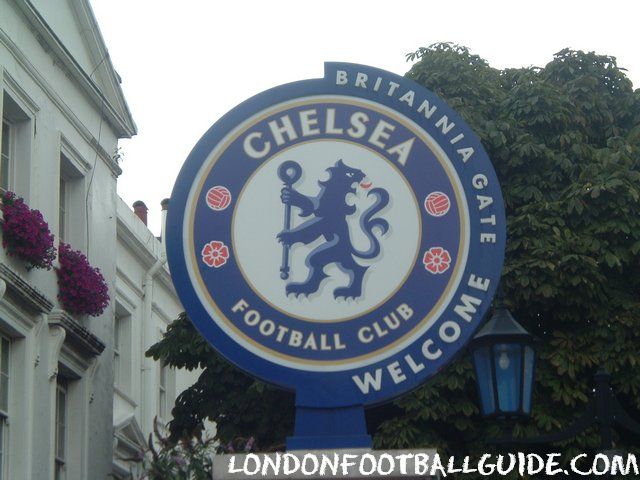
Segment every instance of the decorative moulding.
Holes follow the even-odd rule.
[[[26,55],[21,51],[4,30],[0,29],[0,44],[3,44],[12,54],[19,65],[25,69],[25,70],[34,81],[47,95],[80,134],[86,142],[90,144],[104,161],[111,171],[115,178],[122,174],[122,170],[117,163],[105,149],[99,144],[97,140],[71,109],[61,98],[37,69],[28,59]]]
[[[60,325],[50,325],[49,332],[52,342],[49,361],[49,370],[48,375],[50,380],[54,380],[57,376],[58,372],[58,361],[60,356],[60,352],[65,339],[66,333],[65,329]]]
[[[53,309],[54,303],[46,296],[30,284],[11,268],[3,262],[0,262],[0,280],[6,282],[7,293],[14,296],[20,301],[31,309],[37,312],[46,314]]]
[[[60,63],[93,102],[103,110],[104,116],[120,135],[129,138],[136,133],[136,128],[131,118],[125,113],[119,112],[109,100],[91,77],[81,66],[55,34],[47,23],[30,1],[26,0],[18,0],[16,4],[39,35],[44,48],[50,48],[50,53],[60,61]]]
[[[119,445],[128,453],[134,454],[140,451],[140,449],[146,447],[146,438],[137,421],[134,415],[130,415],[125,418],[114,425],[114,435],[117,440]]]
[[[66,332],[66,341],[72,348],[80,353],[85,357],[95,357],[101,354],[105,347],[105,344],[72,316],[64,310],[56,309],[49,314],[49,326],[61,326]]]

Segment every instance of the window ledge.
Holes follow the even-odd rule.
[[[51,311],[53,307],[53,302],[42,293],[33,287],[11,268],[4,263],[0,263],[0,280],[6,282],[7,289],[15,293],[19,298],[36,311],[45,314]]]
[[[67,312],[63,310],[54,310],[49,315],[49,325],[56,324],[62,326],[66,332],[65,342],[68,342],[86,356],[93,357],[100,355],[105,348],[105,344],[101,340],[82,325]]]
[[[127,393],[124,390],[121,386],[115,385],[114,386],[114,392],[115,392],[124,400],[128,403],[134,408],[138,408],[138,403]]]

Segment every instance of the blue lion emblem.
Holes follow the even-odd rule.
[[[285,162],[279,173],[280,178],[286,183],[281,192],[281,199],[285,206],[285,227],[276,237],[283,245],[283,279],[288,278],[288,248],[296,243],[308,244],[323,236],[325,241],[308,254],[305,263],[309,271],[308,276],[305,281],[298,283],[289,282],[286,286],[286,295],[311,295],[319,290],[322,280],[328,277],[323,268],[334,262],[351,277],[349,285],[337,288],[333,292],[334,298],[354,299],[361,296],[363,280],[368,267],[357,264],[356,259],[373,259],[380,254],[380,241],[374,234],[374,229],[378,229],[380,237],[389,230],[389,223],[384,218],[373,218],[389,203],[389,194],[384,188],[374,188],[367,192],[367,196],[375,196],[375,202],[361,215],[359,223],[370,244],[367,251],[357,251],[350,240],[347,217],[354,214],[357,210],[356,206],[347,204],[346,196],[356,192],[356,188],[365,177],[364,173],[360,170],[349,167],[340,160],[327,170],[331,176],[325,181],[319,181],[320,191],[316,197],[311,197],[301,194],[293,188],[293,183],[300,178],[301,172],[300,166],[294,162]],[[293,229],[289,227],[291,206],[298,207],[300,217],[312,217]]]

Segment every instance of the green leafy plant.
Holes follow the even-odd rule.
[[[437,93],[464,117],[481,139],[500,177],[507,213],[507,249],[502,281],[510,310],[521,324],[540,339],[532,421],[515,424],[514,434],[527,437],[568,427],[583,410],[592,386],[593,373],[601,363],[613,374],[614,387],[631,411],[640,412],[640,376],[638,372],[640,331],[640,208],[640,96],[613,57],[563,49],[543,68],[496,70],[466,48],[448,44],[437,44],[408,55],[417,62],[406,75]],[[486,439],[499,433],[496,421],[485,421],[479,415],[473,370],[469,357],[465,355],[427,384],[396,402],[395,415],[382,423],[375,437],[377,447],[398,447],[436,445],[451,453],[478,452],[486,447]],[[562,451],[570,454],[595,447],[598,438],[595,431],[589,431],[562,445]],[[623,435],[615,440],[621,445],[634,445]]]
[[[168,434],[156,419],[154,425],[154,433],[149,435],[147,449],[140,452],[139,457],[132,459],[125,459],[140,463],[140,473],[136,478],[140,480],[210,480],[212,476],[214,445],[214,438],[203,438],[200,432],[193,435],[184,436],[177,441],[171,441]]]
[[[237,438],[254,438],[254,443],[261,446],[261,450],[274,450],[283,447],[285,436],[292,434],[294,413],[294,394],[271,386],[244,374],[219,355],[198,333],[186,315],[182,314],[170,324],[161,341],[150,348],[147,355],[174,367],[190,369],[203,368],[197,382],[179,395],[172,411],[173,420],[169,424],[171,440],[175,441],[184,436],[200,430],[206,419],[216,422],[216,437],[221,452],[227,451],[229,445],[237,447]]]

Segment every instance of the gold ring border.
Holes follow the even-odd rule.
[[[361,361],[390,349],[402,341],[410,334],[430,319],[431,313],[439,308],[445,295],[441,295],[439,299],[427,315],[408,332],[390,344],[377,350],[360,356],[336,360],[311,360],[292,356],[270,349],[255,341],[240,330],[224,315],[210,295],[207,295],[213,308],[228,325],[237,334],[249,343],[273,356],[295,363],[305,365],[317,365],[330,366]],[[360,104],[356,102],[350,102],[343,97],[321,96],[312,96],[309,100],[294,102],[282,102],[277,110],[272,110],[253,120],[253,124],[237,132],[225,142],[219,153],[213,160],[209,159],[210,164],[206,170],[201,176],[200,181],[197,186],[197,191],[201,192],[205,180],[222,153],[242,134],[252,126],[270,116],[284,110],[315,103],[335,103],[356,106],[361,106],[378,112],[389,117],[393,117],[389,112],[382,109],[373,104]],[[409,125],[395,118],[424,142],[441,164],[451,182],[451,175],[438,152],[431,149],[428,134],[416,130],[413,125]],[[208,292],[200,274],[195,253],[192,247],[193,242],[189,242],[188,246],[193,270],[198,275],[196,279],[202,291]],[[445,293],[451,289],[451,282],[456,276],[460,267],[457,261],[450,281],[445,289]],[[189,231],[193,231],[195,216],[195,208],[189,214]],[[463,204],[460,199],[460,192],[454,189],[456,200],[459,205]],[[461,234],[460,238],[464,238],[465,224],[461,219]],[[460,258],[463,249],[463,245],[461,241],[456,258]]]

